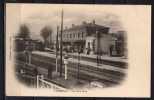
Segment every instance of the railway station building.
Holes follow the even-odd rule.
[[[100,52],[104,54],[109,54],[109,50],[111,43],[111,35],[109,35],[109,27],[102,26],[95,23],[95,20],[91,21],[93,22],[88,23],[84,21],[81,25],[76,25],[72,24],[72,27],[69,28],[65,27],[65,29],[63,31],[63,45],[64,49],[69,51],[70,52],[77,52],[79,51],[83,53],[90,54],[97,54],[95,53]]]
[[[123,56],[124,54],[124,50],[122,46],[123,46],[123,41],[119,41],[117,37],[118,36],[113,36],[113,35],[109,33],[110,28],[105,26],[99,25],[95,23],[95,20],[92,20],[94,21],[87,23],[89,22],[82,22],[82,24],[78,25],[72,24],[72,26],[68,28],[69,27],[65,27],[63,31],[62,37],[63,43],[63,50],[74,53],[75,52],[80,52],[89,55],[95,54],[106,55],[112,56],[113,55]],[[59,33],[59,42],[60,40],[60,31]]]

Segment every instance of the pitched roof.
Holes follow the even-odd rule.
[[[68,31],[81,29],[88,28],[93,28],[100,29],[109,28],[101,25],[90,23],[85,23],[87,24],[75,25],[70,28],[66,29],[64,29],[64,31]]]

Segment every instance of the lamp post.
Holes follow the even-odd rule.
[[[65,71],[65,80],[69,79],[68,78],[68,59],[67,52],[64,58]]]
[[[96,31],[97,44],[97,66],[99,66],[99,34],[97,30]]]
[[[97,66],[99,66],[101,62],[101,58],[102,52],[99,50],[101,50],[100,47],[100,34],[98,30],[96,30],[96,34],[97,42]]]
[[[79,76],[80,64],[80,46],[78,46],[78,64],[77,77],[79,83]]]

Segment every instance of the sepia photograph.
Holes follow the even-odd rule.
[[[151,6],[128,6],[120,5],[122,6],[114,5],[75,5],[67,4],[63,5],[57,4],[8,4],[6,6],[6,31],[5,35],[6,43],[6,64],[5,68],[6,74],[6,94],[16,96],[81,96],[92,97],[90,96],[107,97],[146,97],[150,96],[150,54],[151,14]]]

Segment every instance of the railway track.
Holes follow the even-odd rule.
[[[95,67],[83,65],[79,64],[79,78],[80,80],[84,80],[90,82],[95,80],[99,81],[103,83],[107,86],[116,85],[116,84],[120,84],[120,82],[124,79],[125,73],[123,73],[115,71],[104,69],[100,69]],[[39,67],[45,68],[48,69],[50,67],[52,67],[54,71],[55,69],[55,65],[56,67],[55,63],[55,61],[56,63],[55,58],[49,58],[38,55],[32,55],[32,60],[31,58],[32,62],[31,60],[32,63],[30,67],[34,66]],[[76,63],[69,62],[68,67],[68,76],[73,76],[71,77],[77,78],[78,72],[78,64]],[[64,66],[63,68],[63,74],[64,72]],[[24,64],[24,61],[22,58],[23,62]]]
[[[109,65],[121,68],[123,68],[127,69],[128,64],[124,62],[114,61],[107,60],[103,59],[100,59],[100,63],[102,64]],[[97,59],[93,58],[89,58],[89,57],[82,56],[81,59],[82,60],[84,60],[92,62],[97,62]],[[76,55],[68,54],[68,56],[73,58],[78,59],[78,56]],[[50,54],[55,54],[55,52],[50,52]]]
[[[85,72],[86,73],[87,72],[87,75],[88,73],[98,74],[96,76],[98,76],[96,77],[97,78],[97,77],[107,77],[109,79],[113,81],[119,81],[123,79],[123,76],[125,75],[124,73],[121,73],[122,75],[117,75],[113,73],[110,73],[107,70],[104,69],[95,69],[95,70],[89,68],[81,65],[81,64],[79,70],[80,70],[80,72],[84,71],[83,73]],[[77,67],[74,67],[75,65],[71,66],[71,67],[68,67],[73,70],[73,69],[77,69]],[[77,70],[75,70],[77,74]],[[72,68],[73,66],[74,68]],[[112,72],[111,70],[110,72]],[[119,73],[118,71],[117,73]]]

